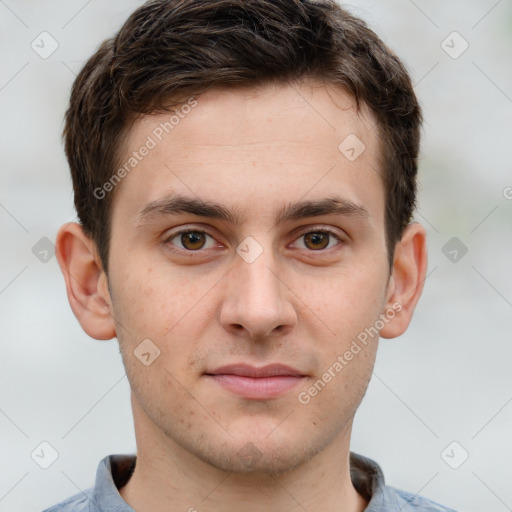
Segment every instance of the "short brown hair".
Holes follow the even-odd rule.
[[[120,162],[123,142],[136,116],[168,111],[183,94],[199,94],[215,87],[260,85],[269,82],[285,82],[309,77],[340,86],[354,96],[358,106],[362,103],[368,106],[376,118],[380,137],[386,204],[386,240],[390,265],[393,260],[394,248],[412,217],[416,195],[417,158],[420,138],[421,113],[410,78],[401,62],[365,23],[342,8],[333,0],[154,0],[144,4],[129,17],[116,36],[103,42],[97,51],[87,62],[74,82],[64,128],[65,149],[72,175],[76,210],[84,231],[95,241],[104,271],[108,272],[108,259],[111,224],[111,207],[114,191],[99,199],[95,191],[110,179]]]

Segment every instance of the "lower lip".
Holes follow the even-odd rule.
[[[300,376],[276,376],[257,378],[228,374],[220,374],[216,375],[207,375],[219,384],[225,389],[233,393],[246,398],[264,400],[278,397],[295,387],[304,378]]]

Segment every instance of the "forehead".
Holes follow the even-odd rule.
[[[135,122],[128,139],[129,146],[136,146],[149,133],[153,133],[158,142],[163,142],[167,145],[209,145],[233,147],[274,141],[317,142],[325,140],[326,145],[330,145],[351,130],[363,140],[375,135],[376,122],[372,114],[363,103],[357,109],[355,98],[343,89],[332,84],[324,84],[308,79],[302,84],[269,84],[250,87],[224,87],[214,89],[197,97],[188,98],[172,112],[158,115],[146,115]],[[338,144],[330,148],[336,153]],[[330,137],[324,140],[327,133]]]
[[[243,210],[249,197],[264,210],[272,202],[289,202],[300,198],[317,199],[334,189],[354,202],[370,202],[375,207],[383,206],[383,186],[379,168],[378,136],[374,116],[363,106],[357,111],[354,98],[342,89],[313,82],[300,85],[270,85],[248,88],[226,88],[214,89],[177,107],[175,112],[145,116],[135,121],[127,139],[124,154],[124,165],[130,159],[135,160],[116,192],[115,201],[134,219],[146,204],[174,192],[230,204]]]

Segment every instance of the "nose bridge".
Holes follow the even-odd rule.
[[[254,262],[239,261],[237,266],[240,279],[240,288],[243,293],[241,293],[240,299],[250,301],[255,307],[259,302],[263,307],[265,304],[270,306],[280,298],[282,285],[277,276],[275,261],[273,257],[268,255],[269,251],[266,256],[261,255]]]
[[[235,267],[230,274],[228,288],[223,307],[222,320],[226,328],[243,327],[253,336],[270,336],[274,330],[282,332],[295,323],[295,311],[286,286],[279,274],[278,263],[270,245],[263,246],[255,241],[246,239],[237,249],[237,254],[234,263]]]

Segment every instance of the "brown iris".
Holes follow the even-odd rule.
[[[305,244],[312,243],[314,247],[308,247],[315,250],[322,249],[328,246],[329,240],[329,234],[320,232],[312,232],[304,235]]]
[[[198,231],[189,231],[181,234],[181,241],[184,247],[191,250],[201,249],[205,243],[205,233]]]

